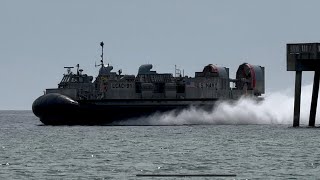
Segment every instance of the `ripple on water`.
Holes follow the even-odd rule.
[[[0,179],[9,179],[82,178],[89,179],[100,178],[123,179],[134,179],[136,174],[151,173],[165,174],[190,173],[198,174],[203,173],[237,174],[239,178],[257,178],[284,179],[288,178],[313,179],[320,176],[320,164],[319,129],[310,129],[304,128],[296,129],[281,125],[249,125],[173,126],[127,126],[105,126],[101,127],[93,126],[66,126],[62,127],[40,126],[37,118],[31,115],[29,111],[17,112],[1,112],[0,117],[1,124],[0,131]]]

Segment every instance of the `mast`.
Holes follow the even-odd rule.
[[[104,43],[102,42],[104,41],[100,42],[100,45],[102,49],[101,59],[102,57],[101,62],[102,67],[104,67],[103,54],[104,54],[103,49]]]
[[[77,74],[79,77],[79,69],[80,65],[78,64],[76,65],[77,69]]]

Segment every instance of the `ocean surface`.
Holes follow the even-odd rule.
[[[0,179],[290,179],[320,179],[320,128],[292,128],[288,125],[271,124],[263,125],[247,125],[243,124],[219,125],[215,124],[207,125],[152,126],[45,126],[35,117],[31,111],[0,111]],[[237,177],[137,177],[136,174],[235,174]]]

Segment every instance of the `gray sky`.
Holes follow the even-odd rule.
[[[107,62],[114,66],[115,70],[122,69],[124,74],[136,74],[139,66],[144,63],[152,63],[158,72],[173,72],[175,63],[184,70],[186,75],[193,76],[195,71],[201,71],[205,65],[210,63],[230,67],[230,75],[233,79],[238,66],[244,62],[265,66],[266,70],[266,85],[267,93],[294,86],[294,73],[286,71],[285,43],[300,42],[319,42],[320,29],[319,16],[320,1],[314,0],[270,0],[266,1],[252,0],[156,0],[103,0],[99,1],[61,0],[49,1],[37,0],[0,0],[0,109],[31,109],[32,102],[47,88],[56,88],[65,71],[64,66],[75,66],[78,62],[86,73],[96,76],[98,70],[94,66],[95,61],[99,63],[100,49],[99,42],[104,40]],[[313,73],[308,72],[303,75],[304,83],[311,82]]]

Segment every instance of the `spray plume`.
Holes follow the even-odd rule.
[[[213,125],[238,125],[261,124],[292,124],[293,114],[293,105],[294,101],[292,88],[287,90],[271,93],[265,96],[263,101],[258,102],[249,98],[242,98],[233,103],[227,102],[219,102],[211,111],[207,111],[193,107],[183,110],[179,112],[173,111],[165,113],[157,113],[150,116],[137,119],[132,119],[115,123],[118,125],[192,125],[197,124],[202,125],[206,124]],[[301,124],[307,124],[309,116],[312,89],[312,85],[306,85],[302,87],[301,104]],[[320,111],[318,107],[317,112]]]

